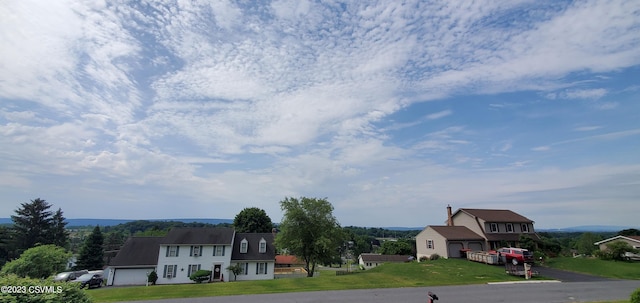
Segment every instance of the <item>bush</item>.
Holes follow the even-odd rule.
[[[632,293],[630,299],[630,303],[640,303],[640,288],[638,288]]]
[[[189,277],[191,280],[197,283],[201,283],[209,280],[212,272],[209,270],[198,270]]]
[[[435,253],[431,255],[430,255],[429,259],[432,260],[438,260],[440,258],[439,254]]]
[[[419,261],[422,262],[428,261],[430,259],[426,256],[421,256],[423,257],[420,257]]]
[[[73,283],[57,282],[47,279],[43,280],[39,279],[21,278],[13,274],[0,276],[0,285],[5,285],[18,286],[14,289],[21,293],[10,293],[6,292],[0,293],[0,302],[15,303],[66,303],[70,302],[79,303],[90,303],[92,302],[85,292],[79,288],[79,283]]]
[[[157,282],[158,276],[156,272],[154,271],[152,271],[148,276],[148,282],[153,285]]]

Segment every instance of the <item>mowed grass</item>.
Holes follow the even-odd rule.
[[[627,279],[640,280],[640,262],[636,261],[629,262],[625,261],[607,261],[596,258],[577,258],[563,257],[549,260],[545,265],[554,268],[606,277],[620,279]]]
[[[312,278],[302,278],[218,283],[144,286],[134,287],[104,287],[100,289],[87,290],[95,303],[143,300],[235,295],[332,290],[409,287],[475,284],[491,282],[524,280],[523,278],[506,275],[503,266],[494,266],[458,259],[440,259],[438,260],[418,263],[386,264],[373,269],[346,275],[336,275],[335,271],[327,270],[321,271],[319,276]]]

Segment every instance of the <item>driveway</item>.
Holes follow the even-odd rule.
[[[611,281],[618,281],[615,279],[607,278],[586,274],[578,273],[562,270],[541,266],[535,266],[534,270],[538,272],[540,276],[546,277],[546,278],[558,280],[564,282],[588,282]]]

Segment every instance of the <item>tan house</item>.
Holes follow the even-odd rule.
[[[636,249],[640,249],[640,236],[623,236],[619,235],[614,237],[610,238],[594,243],[594,245],[598,246],[601,251],[607,250],[607,244],[609,244],[616,241],[620,241],[628,243],[630,246]]]
[[[429,257],[434,254],[447,258],[455,258],[464,257],[465,251],[477,251],[494,250],[503,246],[517,246],[521,235],[525,234],[535,239],[540,239],[534,230],[534,221],[527,218],[510,210],[460,208],[453,214],[451,206],[447,206],[447,224],[443,226],[428,226],[416,236],[417,258]]]

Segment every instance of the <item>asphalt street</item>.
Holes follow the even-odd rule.
[[[306,292],[294,293],[249,295],[210,297],[200,298],[136,301],[136,303],[254,303],[332,303],[336,302],[361,303],[379,303],[400,302],[405,303],[418,302],[422,303],[426,302],[426,291],[436,292],[440,299],[438,303],[458,302],[462,303],[473,302],[551,303],[560,302],[591,302],[613,300],[628,300],[631,293],[636,289],[640,288],[640,281],[620,280],[610,280],[608,281],[586,282],[562,282],[556,281],[528,283],[509,283],[457,286],[447,286],[423,288],[401,288],[331,291]]]

